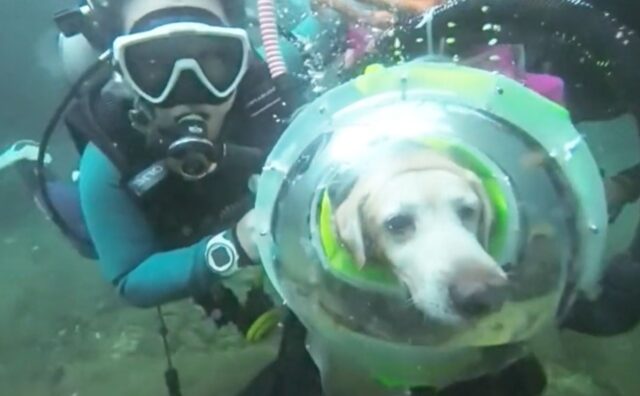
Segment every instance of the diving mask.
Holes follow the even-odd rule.
[[[149,30],[118,37],[113,44],[113,52],[114,62],[125,80],[139,96],[151,103],[158,104],[165,102],[185,78],[188,71],[190,81],[196,81],[217,99],[223,101],[235,91],[248,68],[249,40],[246,30],[222,26],[215,26],[198,22],[176,22],[162,25]],[[182,85],[189,85],[189,79]]]

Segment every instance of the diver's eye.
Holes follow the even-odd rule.
[[[476,207],[470,204],[461,204],[457,209],[457,214],[459,218],[463,221],[467,221],[472,219],[476,215],[477,211]]]
[[[411,232],[415,229],[415,225],[414,218],[407,214],[399,214],[391,217],[384,222],[384,227],[390,234],[395,235],[402,235]]]

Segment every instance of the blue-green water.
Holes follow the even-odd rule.
[[[147,396],[165,394],[162,375],[165,363],[154,310],[142,310],[128,307],[117,298],[94,264],[79,258],[57,231],[37,210],[15,171],[5,168],[0,176],[0,394],[16,396],[128,395]],[[0,148],[17,139],[37,138],[62,94],[64,88],[56,59],[54,28],[50,18],[53,12],[74,2],[57,1],[41,2],[18,0],[4,0],[0,21],[0,90],[2,94]],[[216,331],[188,301],[167,307],[170,341],[175,353],[175,362],[180,371],[184,396],[230,395],[274,356],[278,335],[259,345],[248,345],[231,327]],[[549,395],[576,396],[635,396],[640,394],[640,329],[630,334],[609,339],[597,339],[566,333],[548,340],[544,360],[551,378]],[[638,146],[634,122],[625,117],[610,124],[593,124],[582,128],[596,144],[596,156],[612,154],[606,147],[615,147],[615,162],[610,160],[612,172],[637,159]],[[611,238],[623,245],[637,219],[635,208],[629,208],[612,231]],[[61,169],[66,172],[74,165],[68,141],[56,140],[52,152]],[[614,127],[625,132],[616,134],[616,142],[606,132]]]

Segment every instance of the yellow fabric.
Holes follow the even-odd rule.
[[[326,191],[325,191],[321,201],[320,216],[320,236],[324,252],[331,269],[335,271],[340,275],[345,276],[352,280],[360,278],[361,279],[390,284],[398,284],[394,275],[383,267],[378,265],[368,265],[362,268],[358,268],[354,263],[353,256],[339,242],[333,230],[332,221],[332,210],[330,200]]]
[[[279,322],[280,318],[280,314],[278,308],[274,308],[262,314],[262,315],[255,320],[247,332],[245,337],[247,341],[254,343],[259,341],[266,337],[268,334],[276,328]]]

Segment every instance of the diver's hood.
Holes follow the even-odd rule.
[[[259,183],[256,207],[260,251],[268,275],[282,297],[307,326],[340,328],[377,341],[421,348],[476,347],[509,344],[528,339],[544,326],[552,323],[577,287],[589,287],[598,281],[607,225],[604,191],[596,162],[571,122],[567,110],[506,76],[464,66],[419,60],[387,69],[380,66],[333,90],[306,107],[293,122],[270,155]],[[480,178],[495,213],[488,250],[499,264],[510,267],[511,298],[501,311],[467,328],[451,329],[425,317],[407,304],[406,295],[392,273],[382,267],[366,265],[360,270],[334,235],[331,225],[331,186],[349,183],[341,178],[367,168],[361,164],[374,161],[385,148],[404,142],[421,145],[445,155]]]

